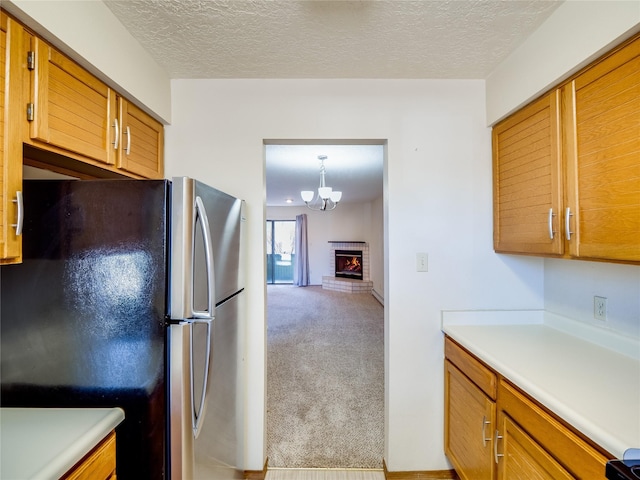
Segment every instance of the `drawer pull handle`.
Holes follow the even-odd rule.
[[[503,436],[499,435],[499,431],[496,429],[495,433],[494,446],[494,456],[495,462],[497,465],[499,461],[499,457],[503,457],[505,455],[503,454],[498,454],[498,440],[503,438]]]
[[[487,446],[487,442],[491,442],[491,438],[486,438],[486,427],[491,424],[491,422],[487,420],[486,416],[483,416],[482,429],[482,434],[483,446],[485,447]]]

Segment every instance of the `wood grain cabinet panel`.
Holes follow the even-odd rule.
[[[465,480],[492,480],[494,476],[494,466],[492,452],[493,442],[491,436],[495,426],[495,403],[489,398],[457,368],[450,361],[445,361],[445,452],[455,467],[459,477]]]
[[[164,172],[163,150],[164,146],[163,133],[163,125],[158,122],[143,111],[122,97],[118,97],[118,107],[121,133],[120,144],[117,150],[117,164],[118,168],[145,178],[162,179]]]
[[[23,28],[4,13],[0,11],[0,264],[17,263],[21,262],[22,250],[21,234],[19,236],[16,227],[19,215],[18,196],[22,189],[22,148],[20,122],[11,121],[22,111],[22,58],[21,53],[23,49],[22,45],[25,37]]]
[[[552,254],[562,254],[564,245],[559,231],[562,202],[562,187],[559,110],[559,93],[554,91],[524,108],[496,126],[493,131],[494,187],[494,247],[497,252]]]
[[[551,455],[569,472],[577,478],[589,479],[602,478],[607,460],[611,458],[603,452],[597,449],[585,438],[577,433],[558,418],[504,379],[500,379],[498,389],[499,407],[500,415],[506,414],[533,438],[539,446]]]
[[[27,142],[32,143],[37,146],[41,143],[67,151],[107,165],[115,165],[115,152],[112,145],[114,141],[115,94],[109,87],[39,38],[34,36],[32,40],[32,51],[35,58],[30,66],[31,76],[31,97],[30,101],[33,105]]]
[[[575,477],[570,474],[548,453],[539,445],[523,430],[506,415],[502,413],[499,423],[502,434],[499,440],[503,452],[500,458],[500,466],[498,473],[498,480],[571,480]]]
[[[586,258],[623,260],[640,262],[640,37],[627,46],[617,51],[581,74],[563,89],[566,107],[565,126],[567,140],[566,157],[568,180],[567,208],[571,209],[569,227],[574,233],[569,242],[571,256]]]

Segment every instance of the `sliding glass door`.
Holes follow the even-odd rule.
[[[295,220],[267,220],[267,282],[272,284],[293,283],[293,267],[295,256]]]

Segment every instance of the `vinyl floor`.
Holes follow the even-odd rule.
[[[276,469],[269,468],[265,480],[384,480],[384,474],[382,470],[337,469]]]

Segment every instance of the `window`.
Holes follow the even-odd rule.
[[[267,234],[267,283],[273,284],[280,283],[293,283],[293,268],[295,257],[295,228],[296,224],[295,220],[267,220],[266,224]]]

